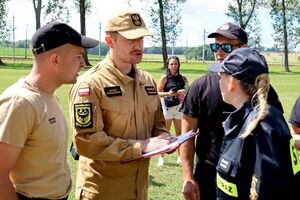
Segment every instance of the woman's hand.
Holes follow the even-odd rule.
[[[166,96],[177,96],[177,92],[174,90],[172,89],[174,88],[170,89],[171,90],[167,93],[168,95]]]
[[[181,89],[177,91],[177,96],[184,96],[186,93],[184,89]]]

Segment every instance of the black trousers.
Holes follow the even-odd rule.
[[[18,193],[17,192],[18,199],[21,200],[48,200],[50,199],[42,198],[29,198],[25,196]],[[66,200],[69,198],[67,197],[62,199],[57,199],[60,200]]]
[[[195,179],[198,184],[200,191],[200,199],[203,200],[216,200],[216,167],[207,163],[203,162],[203,163],[196,165],[194,176]]]

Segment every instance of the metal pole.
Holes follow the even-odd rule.
[[[205,55],[205,30],[204,28],[203,35],[203,42],[202,55],[202,63],[204,63]]]
[[[26,32],[25,43],[25,59],[27,59],[27,32],[28,24],[26,24],[26,29],[25,34]]]
[[[186,35],[186,53],[185,51],[186,64],[188,61],[187,62],[188,53],[187,55],[188,49],[188,35]]]
[[[13,15],[13,62],[15,62],[15,20]]]
[[[100,21],[99,28],[99,58],[101,61],[101,23]]]

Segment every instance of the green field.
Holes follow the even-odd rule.
[[[152,200],[178,200],[182,199],[181,186],[182,188],[182,178],[181,167],[176,165],[176,153],[165,156],[165,165],[161,168],[157,168],[156,165],[158,158],[156,157],[152,158],[150,168],[149,199]],[[295,66],[290,67],[292,72],[288,73],[283,72],[283,67],[271,65],[270,68],[270,74],[271,82],[278,94],[283,105],[285,113],[284,115],[287,120],[288,118],[292,107],[297,97],[300,93],[299,86],[300,88],[300,66],[295,67]],[[31,63],[16,63],[15,64],[9,63],[9,65],[4,67],[0,66],[0,93],[7,87],[21,77],[29,73],[31,65]],[[187,76],[190,83],[198,77],[199,77],[206,73],[207,65],[197,62],[187,62],[189,63],[181,62],[181,73]],[[152,74],[157,81],[158,81],[161,75],[166,71],[162,69],[162,63],[143,62],[140,66]],[[70,85],[64,85],[56,92],[60,99],[67,118],[69,121],[69,115],[67,109],[67,96]],[[75,180],[76,175],[77,163],[69,155],[69,163],[72,171],[73,181]],[[72,192],[70,195],[70,200],[74,200],[74,186]],[[70,144],[71,139],[70,137],[69,142]]]

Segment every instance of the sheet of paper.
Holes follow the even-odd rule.
[[[174,150],[178,147],[184,142],[189,139],[197,135],[198,133],[199,132],[190,131],[185,133],[178,136],[176,141],[172,142],[172,143],[165,146],[159,148],[150,152],[144,153],[141,158],[136,158],[139,159],[148,158],[162,153],[166,153]],[[129,162],[137,159],[129,159],[121,162]]]

